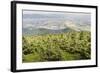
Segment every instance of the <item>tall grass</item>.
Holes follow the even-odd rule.
[[[41,35],[31,36],[23,36],[22,39],[23,43],[22,41],[22,50],[23,54],[22,58],[24,63],[31,62],[38,62],[53,61],[62,61],[75,60],[79,60],[90,59],[91,57],[91,36],[90,32],[85,31],[81,31],[79,32],[70,32],[59,34],[49,34],[43,35],[39,36]]]

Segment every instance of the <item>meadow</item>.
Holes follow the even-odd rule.
[[[22,39],[22,62],[26,63],[35,62],[41,62],[56,61],[64,61],[79,60],[84,60],[91,59],[91,33],[88,31],[73,31],[64,33],[57,34],[53,34],[37,35],[23,36]]]

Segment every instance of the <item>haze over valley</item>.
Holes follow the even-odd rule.
[[[90,15],[92,14],[88,13],[77,13],[71,12],[73,13],[69,12],[48,12],[44,11],[46,12],[42,11],[23,11],[23,35],[35,35],[39,34],[37,35],[42,34],[57,33],[61,33],[71,31],[90,31],[91,23],[91,17]]]

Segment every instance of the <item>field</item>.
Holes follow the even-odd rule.
[[[61,61],[82,60],[91,59],[91,33],[88,31],[70,31],[72,32],[68,32],[59,34],[47,34],[43,35],[25,36],[22,37],[22,53],[23,51],[22,58],[22,62],[26,63],[31,62],[39,62],[54,61]]]

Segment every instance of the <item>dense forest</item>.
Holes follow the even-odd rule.
[[[88,31],[74,31],[72,32],[73,31],[59,34],[47,34],[43,35],[25,36],[22,37],[22,60],[24,61],[21,61],[25,63],[32,62],[39,62],[54,61],[62,61],[77,60],[81,60],[90,59],[91,57],[91,33]]]

